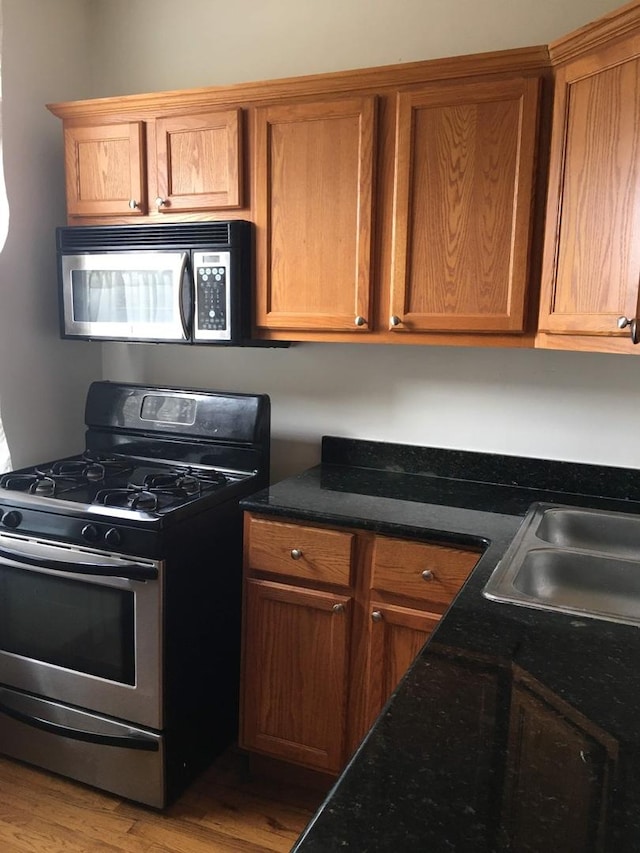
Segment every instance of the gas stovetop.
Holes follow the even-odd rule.
[[[85,408],[85,451],[75,455],[0,475],[0,537],[39,537],[70,545],[105,547],[143,556],[159,549],[157,533],[165,530],[184,531],[183,524],[204,514],[213,522],[242,497],[267,485],[269,473],[270,404],[268,396],[124,384],[101,381],[90,385]]]
[[[0,490],[33,496],[45,504],[47,498],[79,504],[145,511],[161,514],[225,489],[234,483],[251,476],[250,473],[226,472],[203,466],[182,465],[169,462],[163,463],[137,459],[123,455],[107,455],[86,450],[83,454],[8,473],[0,477]]]

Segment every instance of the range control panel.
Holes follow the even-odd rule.
[[[231,301],[230,297],[231,257],[230,252],[194,252],[193,263],[195,282],[195,324],[194,337],[198,340],[231,340]]]

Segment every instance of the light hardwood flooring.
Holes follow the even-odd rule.
[[[250,778],[245,757],[236,748],[230,748],[211,765],[168,810],[160,813],[20,763],[0,758],[0,853],[217,853],[258,853],[289,851],[322,799],[322,794],[299,787],[294,788],[277,782]]]

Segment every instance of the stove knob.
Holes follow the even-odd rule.
[[[116,546],[120,544],[122,539],[120,532],[115,528],[111,528],[105,532],[105,539],[108,544],[112,546]]]
[[[2,522],[6,527],[13,528],[17,528],[20,524],[22,520],[22,515],[19,511],[11,510],[4,514],[2,518]]]
[[[82,528],[81,533],[82,538],[86,541],[90,543],[95,543],[99,538],[99,530],[92,524],[87,524]]]

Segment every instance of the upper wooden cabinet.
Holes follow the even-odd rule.
[[[631,339],[640,340],[639,316],[640,256],[640,5],[636,4],[611,15],[550,47],[553,61],[557,62],[550,170],[538,344],[549,347],[638,353]],[[629,322],[620,330],[618,320],[625,317]]]
[[[538,119],[539,79],[517,78],[483,83],[434,84],[397,95],[392,274],[389,326],[394,332],[431,331],[519,332],[524,330],[529,267],[529,253]]]
[[[373,214],[373,185],[375,146],[375,97],[317,100],[305,103],[259,107],[255,114],[255,190],[258,243],[256,326],[265,329],[364,332],[371,324],[370,303],[371,249]]]
[[[255,223],[254,337],[269,340],[533,345],[537,297],[535,275],[529,274],[540,182],[535,180],[535,162],[545,163],[544,152],[537,151],[541,81],[551,73],[547,48],[537,47],[232,86],[48,105],[63,120],[69,224],[87,224],[216,219],[239,216]]]
[[[144,217],[148,215],[198,212],[240,207],[241,201],[241,113],[239,109],[219,110],[130,121],[67,123],[64,130],[67,207],[69,219],[103,217]]]
[[[64,132],[67,212],[70,217],[110,216],[114,215],[141,216],[147,209],[145,146],[145,129],[142,121],[126,123],[122,122],[109,124],[68,127]]]

